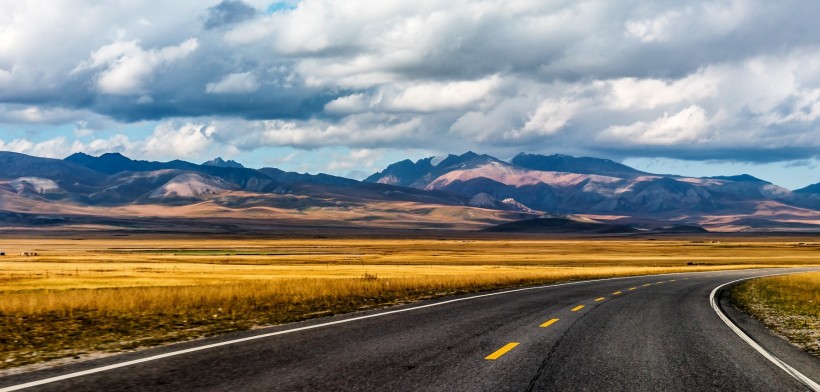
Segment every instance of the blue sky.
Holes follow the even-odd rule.
[[[204,161],[220,155],[246,164],[360,177],[397,160],[473,150],[506,159],[520,152],[593,156],[614,159],[651,172],[704,176],[748,173],[793,189],[820,181],[820,28],[815,21],[820,3],[795,1],[718,0],[685,2],[621,0],[609,1],[462,0],[457,2],[392,0],[388,2],[346,1],[186,0],[174,1],[11,0],[0,3],[0,149],[60,158],[80,150],[92,154],[116,151],[138,159]]]

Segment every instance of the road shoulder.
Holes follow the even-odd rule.
[[[816,382],[820,382],[820,360],[776,334],[757,319],[741,310],[732,303],[729,295],[729,291],[733,285],[729,285],[718,291],[717,296],[719,307],[729,319],[744,332],[766,350]],[[743,343],[738,336],[739,343]]]

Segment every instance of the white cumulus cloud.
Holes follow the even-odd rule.
[[[152,157],[175,157],[188,158],[203,156],[213,144],[214,140],[215,127],[211,125],[202,123],[186,123],[180,126],[170,123],[164,123],[155,128],[154,132],[145,140],[141,155]]]
[[[682,143],[701,143],[710,140],[713,134],[710,128],[710,121],[704,109],[693,105],[671,115],[667,114],[650,122],[640,121],[630,125],[610,127],[602,133],[603,139],[620,144],[656,145],[667,146]]]
[[[157,49],[145,50],[141,47],[138,40],[124,41],[118,41],[99,48],[90,55],[90,59],[79,64],[74,71],[78,72],[89,69],[101,69],[97,81],[97,87],[101,93],[123,95],[144,93],[144,84],[151,79],[155,70],[160,67],[186,57],[200,46],[197,39],[191,38],[175,46],[169,46]]]

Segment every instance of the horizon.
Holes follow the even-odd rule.
[[[636,4],[625,1],[583,3],[474,0],[459,4],[396,1],[375,5],[363,1],[331,2],[316,0],[225,0],[99,4],[87,0],[59,3],[40,0],[0,4],[0,100],[0,150],[61,159],[80,151],[95,155],[113,151],[138,160],[204,162],[218,156],[252,167],[274,167],[288,171],[331,174],[359,180],[396,162],[471,150],[508,160],[521,151],[544,155],[561,154],[609,159],[643,171],[697,177],[748,174],[792,190],[820,182],[820,30],[813,18],[820,4],[732,0]],[[68,31],[50,28],[55,25],[78,26]]]

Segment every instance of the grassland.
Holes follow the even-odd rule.
[[[741,283],[733,288],[731,292],[733,301],[743,309],[757,318],[770,328],[800,347],[820,358],[820,272],[798,274],[755,279]]]
[[[0,369],[97,352],[111,352],[268,325],[389,305],[452,294],[559,281],[644,274],[789,265],[820,265],[820,245],[793,238],[769,239],[727,238],[715,239],[611,239],[589,240],[561,239],[491,239],[485,238],[445,239],[211,239],[185,238],[165,239],[141,238],[26,238],[0,239],[0,250],[8,253],[0,261]],[[15,256],[25,251],[39,254],[34,257]]]

